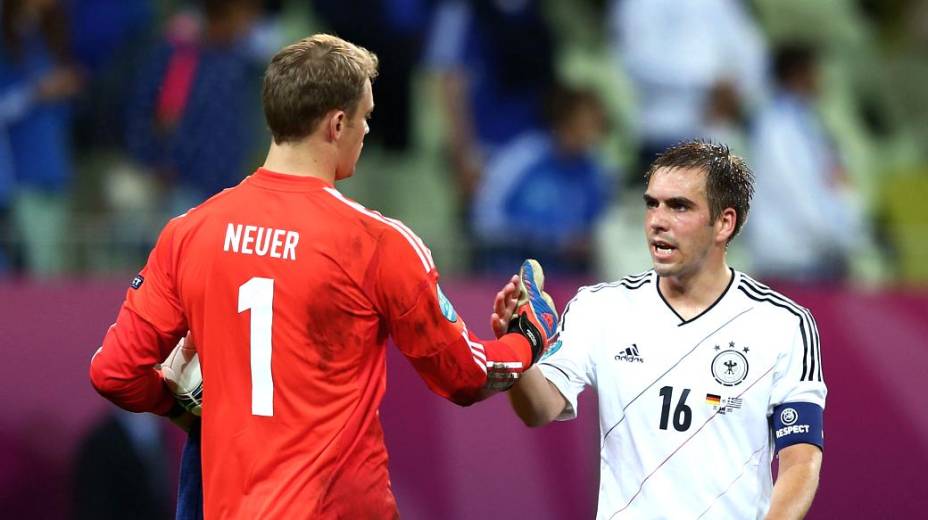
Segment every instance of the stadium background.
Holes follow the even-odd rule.
[[[840,170],[841,199],[858,213],[856,236],[828,251],[812,269],[780,270],[766,279],[814,312],[820,327],[829,397],[826,419],[828,441],[821,486],[809,518],[916,518],[928,507],[922,480],[928,457],[928,420],[922,412],[928,354],[928,123],[928,5],[922,1],[834,0],[680,0],[683,16],[656,42],[653,31],[619,31],[630,15],[637,24],[660,19],[661,1],[620,0],[440,2],[436,0],[229,2],[200,3],[104,0],[3,1],[0,83],[0,341],[5,358],[0,387],[9,404],[0,422],[0,508],[4,517],[71,518],[92,500],[113,500],[126,491],[117,476],[87,470],[89,452],[96,468],[110,467],[113,453],[94,452],[94,431],[128,420],[92,392],[87,379],[88,362],[163,222],[224,178],[193,175],[239,156],[240,167],[225,169],[240,178],[259,164],[267,140],[256,112],[261,65],[282,44],[323,29],[371,47],[382,58],[382,76],[375,84],[376,115],[357,175],[339,187],[364,204],[404,220],[428,242],[456,309],[483,335],[491,295],[515,265],[510,258],[553,248],[554,296],[562,306],[579,285],[647,269],[641,232],[640,160],[657,134],[648,126],[648,83],[682,82],[690,97],[733,83],[735,98],[718,95],[691,136],[724,139],[760,173],[778,170],[766,164],[762,114],[775,110],[778,88],[770,72],[779,48],[812,48],[819,57],[822,84],[811,111]],[[532,431],[520,426],[503,398],[462,410],[431,395],[400,356],[390,350],[387,398],[382,408],[394,487],[404,518],[591,518],[595,509],[597,470],[595,402],[588,395],[579,420]],[[528,182],[550,170],[511,170],[495,162],[523,132],[546,132],[544,117],[520,112],[519,99],[540,101],[554,83],[594,96],[592,124],[608,121],[584,165],[593,164],[602,201],[588,194],[554,205],[552,233],[515,244],[520,218],[481,198],[481,187],[514,186],[507,175]],[[180,436],[165,423],[132,423],[142,429],[139,470],[164,477],[148,491],[152,514],[169,511]],[[763,73],[740,81],[709,55],[714,32],[737,34],[722,22],[739,26]],[[517,86],[515,103],[499,97],[488,108],[507,119],[484,123],[480,96],[462,112],[458,78],[497,74],[501,84]],[[734,266],[753,273],[771,267],[748,240],[732,250]],[[693,55],[676,64],[659,52],[678,32],[692,38]],[[593,208],[589,216],[559,227],[557,208],[585,204]],[[54,24],[7,23],[34,8]],[[824,203],[814,219],[793,229],[839,220]],[[486,65],[495,61],[521,64],[521,78]],[[499,210],[497,222],[478,222],[472,208]],[[227,53],[206,51],[222,40],[236,43]],[[36,31],[37,37],[9,40],[11,30]],[[826,177],[825,187],[836,184],[834,171],[804,171]],[[469,25],[461,22],[461,4],[471,8]],[[460,118],[479,120],[470,136]],[[777,209],[787,218],[789,193]],[[537,161],[555,160],[542,148]],[[483,45],[460,43],[484,36]],[[742,48],[722,38],[722,48]]]

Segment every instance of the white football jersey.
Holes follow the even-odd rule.
[[[653,270],[612,283],[582,288],[564,310],[556,344],[538,366],[569,402],[559,421],[577,417],[577,396],[587,385],[596,389],[599,406],[601,454],[598,519],[739,519],[762,518],[768,509],[772,491],[771,464],[775,449],[770,417],[775,407],[785,403],[810,403],[824,408],[826,393],[821,364],[818,331],[811,312],[740,272],[732,270],[732,280],[722,296],[701,315],[684,321],[666,302],[658,289],[658,276]],[[795,410],[785,408],[786,425],[795,420]]]

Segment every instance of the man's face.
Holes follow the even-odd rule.
[[[339,153],[339,158],[336,170],[336,181],[353,176],[363,145],[363,141],[369,130],[368,121],[371,116],[374,106],[371,83],[368,79],[365,83],[361,97],[356,108],[352,114],[345,114],[345,127],[338,141]]]
[[[706,192],[706,173],[700,168],[659,168],[651,177],[644,198],[646,208],[645,231],[654,268],[658,275],[666,277],[691,275],[699,271],[715,242],[716,229],[710,220],[710,212]]]

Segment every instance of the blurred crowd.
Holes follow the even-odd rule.
[[[260,164],[269,138],[260,112],[260,81],[266,61],[283,45],[313,32],[332,32],[366,47],[380,56],[381,74],[374,85],[376,108],[371,134],[356,175],[342,189],[362,203],[404,220],[424,237],[444,274],[511,273],[523,257],[537,257],[551,273],[614,278],[649,267],[642,234],[644,169],[663,148],[690,137],[722,142],[747,159],[757,176],[757,191],[744,237],[731,246],[735,266],[764,278],[810,282],[896,283],[928,280],[928,181],[928,2],[905,0],[328,0],[301,1],[2,0],[0,52],[0,276],[43,278],[121,274],[138,269],[164,222],[243,178]]]

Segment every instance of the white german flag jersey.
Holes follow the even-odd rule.
[[[731,282],[718,300],[699,316],[684,321],[659,293],[657,273],[650,271],[612,283],[581,288],[565,308],[555,344],[538,366],[569,402],[559,421],[577,417],[577,396],[588,386],[598,393],[601,455],[598,519],[659,519],[762,518],[769,506],[772,490],[771,461],[777,450],[797,442],[823,446],[822,417],[826,396],[817,326],[809,310],[742,273],[732,270]]]

